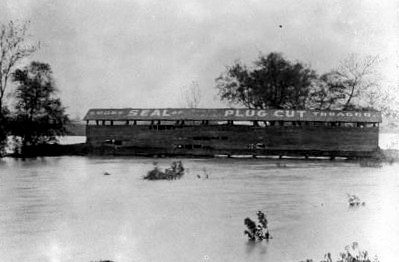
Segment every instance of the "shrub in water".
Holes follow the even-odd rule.
[[[367,251],[363,251],[359,250],[357,241],[352,243],[352,244],[345,247],[345,252],[340,253],[339,259],[335,261],[338,262],[379,262],[378,258],[376,257],[373,259],[369,258],[368,253]],[[330,253],[328,253],[323,257],[325,258],[319,262],[333,262],[332,258]],[[300,261],[303,262],[313,262],[313,260],[311,259],[307,259],[304,261]]]
[[[169,180],[180,179],[184,174],[184,169],[183,165],[181,161],[173,161],[170,168],[165,169],[164,173],[159,169],[156,163],[154,163],[155,166],[153,170],[149,171],[145,177],[144,175],[144,179],[151,180]]]
[[[365,205],[365,202],[361,202],[360,198],[358,196],[349,194],[347,193],[348,198],[348,202],[349,206],[352,206],[350,207],[356,206]]]
[[[265,215],[262,211],[257,211],[257,215],[259,223],[258,226],[254,221],[247,217],[244,221],[244,223],[247,227],[247,231],[246,229],[243,233],[247,235],[249,240],[252,241],[258,240],[261,241],[265,239],[268,240],[272,237],[271,236],[268,227],[268,222]],[[264,234],[264,230],[266,231]]]

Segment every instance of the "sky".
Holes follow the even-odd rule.
[[[309,65],[320,74],[335,68],[341,60],[353,53],[363,56],[378,55],[382,61],[379,68],[385,87],[391,90],[392,95],[399,95],[399,1],[391,0],[266,0],[147,0],[0,0],[0,23],[6,23],[10,20],[30,20],[30,37],[32,41],[40,41],[41,47],[26,63],[33,60],[50,63],[61,99],[71,117],[83,117],[89,108],[152,108],[182,107],[186,104],[182,100],[182,91],[196,81],[201,91],[201,107],[227,107],[217,96],[215,80],[228,66],[239,60],[249,65],[260,55],[278,51],[291,61],[300,61]]]

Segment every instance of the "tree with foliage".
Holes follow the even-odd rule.
[[[8,108],[4,107],[0,110],[2,111],[0,114],[0,157],[4,155],[6,147],[7,141],[7,137],[9,129],[9,112]]]
[[[5,108],[4,102],[8,81],[14,69],[21,60],[36,51],[39,46],[38,44],[33,44],[28,41],[28,28],[29,22],[21,23],[15,23],[11,21],[7,24],[0,24],[0,153],[2,152],[7,136],[7,118],[4,112],[8,112],[7,108]]]
[[[22,151],[26,146],[34,146],[45,143],[56,141],[57,137],[65,134],[65,126],[68,121],[68,117],[65,113],[65,107],[62,106],[60,99],[56,97],[56,90],[50,66],[46,63],[34,62],[22,69],[17,69],[13,74],[13,80],[17,83],[16,96],[16,115],[13,123],[12,134],[20,138]]]
[[[312,85],[317,78],[315,71],[300,62],[291,62],[287,60],[279,53],[270,53],[268,56],[260,55],[251,68],[236,61],[232,66],[227,67],[226,71],[216,79],[216,86],[219,90],[219,94],[222,100],[226,100],[231,104],[235,104],[242,105],[248,108],[261,109],[286,108],[301,109],[306,108]]]

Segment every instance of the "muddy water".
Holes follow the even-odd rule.
[[[92,261],[109,259],[115,261],[298,261],[310,258],[320,261],[326,252],[331,252],[335,258],[347,244],[357,241],[361,249],[368,250],[371,255],[377,254],[381,261],[397,261],[396,249],[399,241],[399,165],[385,165],[381,168],[365,168],[356,163],[333,161],[282,161],[278,168],[276,160],[182,159],[186,169],[186,175],[179,181],[143,181],[142,176],[153,167],[153,158],[114,158],[61,157],[21,161],[10,159],[0,159],[0,261]],[[247,217],[256,219],[256,210],[263,210],[267,215],[273,239],[267,243],[249,244],[243,234],[244,228],[243,220]],[[348,208],[346,193],[357,194],[367,205],[356,208]],[[158,166],[166,168],[172,159],[158,159]],[[204,179],[204,173],[209,173],[209,179]],[[104,172],[112,174],[107,177]]]

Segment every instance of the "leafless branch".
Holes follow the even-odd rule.
[[[39,47],[39,43],[32,43],[29,39],[28,33],[28,29],[30,22],[28,21],[21,23],[11,21],[7,24],[1,24],[0,27],[0,108],[2,107],[3,103],[4,96],[6,92],[8,80],[13,70],[21,60],[35,52]]]

